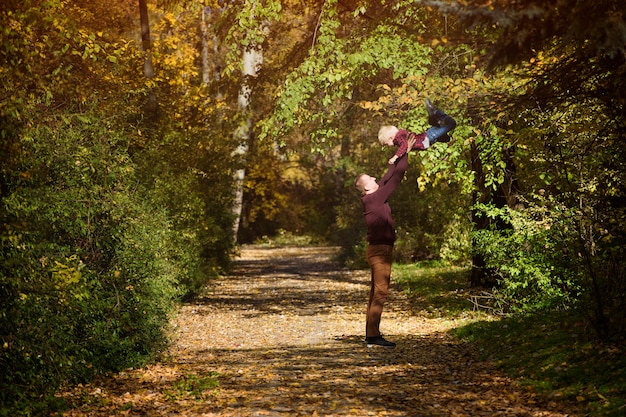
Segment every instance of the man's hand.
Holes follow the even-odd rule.
[[[393,157],[388,160],[388,163],[391,165],[395,164],[395,163],[398,158],[398,157],[394,155]]]

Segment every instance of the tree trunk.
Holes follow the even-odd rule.
[[[235,186],[232,210],[234,215],[233,230],[233,235],[236,242],[241,220],[246,161],[249,148],[249,143],[251,138],[252,114],[250,107],[250,95],[252,91],[251,83],[253,78],[255,78],[263,62],[263,49],[254,42],[245,51],[243,57],[243,81],[238,98],[238,107],[242,116],[243,122],[239,128],[235,133],[235,138],[238,143],[237,149],[232,153],[235,158],[235,162],[239,167],[234,174]]]
[[[201,29],[202,38],[201,39],[201,72],[203,84],[207,85],[213,81],[219,82],[221,77],[218,51],[219,47],[219,41],[215,32],[209,30],[213,22],[218,16],[213,14],[221,11],[219,9],[213,10],[208,6],[203,8],[202,14]],[[216,98],[221,99],[222,95],[218,88]],[[213,62],[211,63],[210,57],[211,47],[213,54]]]
[[[154,76],[154,70],[151,57],[152,56],[150,32],[148,12],[147,4],[146,0],[139,0],[140,23],[141,27],[142,49],[144,52],[144,63],[143,68],[144,76],[148,79],[152,79]],[[145,110],[148,120],[156,120],[158,106],[155,92],[153,88],[149,89]]]
[[[486,193],[488,193],[484,185],[484,176],[479,151],[475,143],[472,142],[470,148],[471,169],[474,173],[474,185],[475,191],[473,192],[472,201],[474,203],[484,202]],[[486,271],[486,263],[483,254],[475,250],[472,250],[472,265],[470,279],[470,283],[472,287],[477,287],[484,286],[488,275]],[[483,230],[489,227],[488,219],[479,215],[477,209],[472,208],[472,222],[474,231],[479,230]],[[475,244],[472,238],[472,247],[475,248]]]
[[[478,147],[473,142],[470,148],[471,168],[475,175],[475,191],[472,199],[474,203],[490,203],[499,209],[507,206],[514,209],[517,205],[519,192],[516,169],[511,153],[513,148],[507,148],[503,153],[503,159],[506,164],[505,168],[505,174],[503,183],[499,185],[495,192],[485,186],[485,177]],[[470,278],[470,285],[476,287],[491,287],[497,284],[496,277],[486,268],[486,260],[483,254],[474,250],[472,257],[472,268]],[[472,221],[474,230],[487,230],[494,227],[498,230],[510,229],[511,225],[498,220],[493,220],[483,215],[479,215],[478,210],[472,209]]]
[[[209,23],[208,21],[211,15],[211,9],[208,7],[204,7],[202,12],[201,31],[202,35],[201,42],[201,63],[202,81],[204,85],[209,84],[211,79],[210,74],[209,58],[208,29]]]

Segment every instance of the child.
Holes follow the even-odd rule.
[[[423,150],[427,149],[438,140],[442,142],[447,142],[451,139],[446,135],[456,127],[456,121],[442,111],[433,106],[429,99],[426,99],[426,107],[428,115],[428,121],[432,126],[425,132],[418,134],[401,129],[394,126],[382,126],[379,131],[378,138],[381,145],[388,146],[396,146],[398,149],[394,156],[388,160],[389,164],[393,164],[405,153],[409,151],[407,142],[410,137],[415,136],[416,141],[412,148],[414,150]]]
[[[386,125],[388,126],[382,126],[378,135],[379,141],[383,146],[398,147],[397,151],[393,157],[388,160],[388,164],[393,164],[403,155],[408,151],[408,139],[412,136],[416,136],[416,141],[412,148],[414,149],[425,150],[431,145],[425,133],[417,134],[392,126]]]

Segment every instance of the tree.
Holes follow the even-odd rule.
[[[240,125],[234,134],[238,145],[233,154],[237,159],[240,166],[235,173],[235,194],[233,202],[234,223],[233,230],[233,237],[237,238],[241,216],[244,187],[246,157],[249,151],[251,136],[251,130],[254,110],[250,108],[250,96],[252,93],[252,81],[257,75],[263,64],[263,49],[262,42],[267,33],[266,22],[261,22],[259,27],[247,29],[251,32],[246,33],[247,42],[244,42],[244,49],[242,57],[242,83],[238,97],[238,107],[241,119]],[[243,10],[252,14],[248,17],[253,21],[255,20],[255,4]]]
[[[452,103],[463,100],[464,87],[452,79],[460,74],[465,75],[465,66],[473,65],[471,50],[446,46],[448,33],[461,33],[453,22],[432,11],[414,4],[398,2],[388,9],[375,2],[364,2],[357,7],[341,2],[325,2],[316,14],[314,34],[308,54],[288,77],[285,85],[277,91],[278,98],[274,113],[261,123],[262,135],[286,137],[284,145],[292,149],[311,149],[311,159],[316,158],[336,174],[331,183],[341,184],[340,189],[325,192],[336,197],[326,207],[351,204],[345,199],[346,193],[352,193],[351,179],[361,170],[375,172],[380,169],[380,154],[371,151],[379,125],[383,123],[393,123],[419,131],[427,129],[423,104],[426,97],[436,98],[440,105],[452,112],[459,120],[464,119]],[[355,246],[354,239],[361,240],[359,217],[354,211],[341,208],[329,224],[350,224],[351,241],[345,241],[347,249]],[[428,160],[430,154],[449,161],[454,167],[463,154],[463,139],[448,147],[437,147],[432,152],[420,154],[420,159]],[[300,144],[288,138],[288,132],[310,132],[310,139]],[[457,129],[460,138],[470,133],[469,129]],[[441,63],[441,69],[434,70]],[[325,190],[323,182],[319,187]]]
[[[625,233],[624,212],[625,181],[623,176],[624,110],[624,92],[623,74],[626,69],[626,24],[623,18],[623,2],[561,1],[548,3],[529,0],[515,3],[498,2],[461,8],[455,3],[437,3],[444,9],[454,11],[466,21],[479,25],[496,25],[501,36],[493,44],[490,67],[497,68],[507,64],[515,64],[526,72],[528,81],[525,89],[498,96],[499,106],[527,126],[519,129],[525,137],[524,144],[535,153],[533,161],[524,161],[537,170],[525,179],[527,199],[536,192],[527,214],[537,216],[538,207],[545,209],[540,220],[548,223],[550,233],[541,233],[557,250],[562,259],[549,259],[548,267],[558,267],[558,273],[548,274],[555,283],[552,287],[570,294],[571,300],[592,323],[599,337],[603,339],[619,337],[626,328],[624,313],[626,288],[623,283],[623,245]],[[506,273],[504,282],[512,284],[518,279]]]
[[[144,363],[166,345],[165,325],[179,298],[196,291],[211,277],[227,266],[232,247],[230,207],[231,181],[228,169],[231,144],[212,139],[207,133],[207,118],[217,113],[215,103],[200,85],[194,52],[197,38],[183,26],[171,27],[171,13],[156,9],[153,22],[154,77],[146,81],[139,70],[144,57],[140,45],[124,36],[139,33],[136,24],[120,29],[111,16],[124,16],[119,22],[131,23],[136,12],[125,0],[113,0],[105,6],[102,2],[64,2],[48,1],[2,2],[0,20],[4,29],[0,38],[3,94],[0,109],[0,140],[3,162],[0,168],[0,313],[2,410],[10,414],[41,414],[42,401],[61,384],[85,381],[97,374]],[[156,92],[169,109],[157,120],[146,121],[140,105],[150,91]],[[108,7],[111,15],[93,16]]]

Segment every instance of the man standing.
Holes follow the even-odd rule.
[[[359,175],[355,181],[355,187],[360,191],[366,225],[368,246],[366,256],[371,269],[371,285],[366,317],[366,343],[368,347],[379,346],[390,348],[395,347],[395,343],[388,341],[382,337],[379,329],[384,304],[388,296],[390,280],[393,248],[395,241],[395,227],[388,202],[389,198],[401,182],[408,166],[408,152],[398,158],[395,165],[390,165],[387,171],[381,180],[377,183],[375,178],[365,174]],[[415,142],[415,137],[411,137],[408,144],[408,149],[412,148]]]
[[[390,130],[383,127],[379,133],[379,139],[382,144],[390,146],[395,144],[392,139],[399,133],[406,134],[408,141],[390,162],[390,166],[382,179],[378,183],[375,178],[365,174],[359,175],[355,181],[355,187],[360,191],[366,224],[368,247],[366,251],[366,256],[371,269],[371,285],[366,318],[366,344],[370,347],[375,345],[391,348],[395,347],[395,343],[385,340],[382,336],[379,329],[383,308],[388,295],[390,281],[393,247],[395,240],[395,228],[389,205],[387,201],[402,180],[408,166],[408,151],[413,149],[419,135],[409,134],[392,126]],[[432,125],[420,139],[424,149],[429,147],[437,141],[446,142],[450,141],[448,133],[456,127],[456,121],[445,113],[437,108],[427,98],[426,107],[428,115],[428,122]]]

